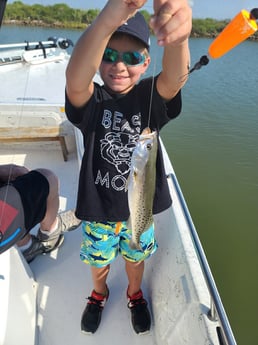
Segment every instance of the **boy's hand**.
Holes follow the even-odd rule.
[[[179,45],[188,38],[191,32],[192,24],[192,12],[187,0],[154,0],[154,14],[151,19],[150,24],[157,38],[158,44],[162,46],[171,45]]]
[[[116,27],[117,27],[125,23],[130,17],[134,16],[137,11],[138,10],[145,4],[147,0],[109,0],[104,8],[102,12],[106,14],[106,16],[110,22],[111,23]]]
[[[138,9],[142,7],[146,2],[148,0],[124,0],[124,1],[128,6],[130,8]]]

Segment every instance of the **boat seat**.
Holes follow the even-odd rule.
[[[65,139],[66,136],[74,134],[73,127],[66,118],[62,107],[55,107],[58,109],[52,109],[49,107],[43,107],[41,108],[35,107],[33,111],[33,106],[28,107],[26,106],[19,109],[9,108],[7,106],[1,107],[0,114],[0,142],[4,143],[17,141],[21,142],[32,141],[59,141],[62,151],[64,161],[67,161],[68,157],[68,151]]]

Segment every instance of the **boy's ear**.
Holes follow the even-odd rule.
[[[148,55],[145,60],[143,66],[145,67],[145,71],[147,69],[150,64],[151,60],[150,56]]]

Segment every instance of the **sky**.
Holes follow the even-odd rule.
[[[240,10],[245,9],[250,10],[258,7],[258,0],[190,0],[193,11],[193,18],[206,18],[225,19],[229,19],[234,17]],[[96,8],[101,9],[107,1],[105,0],[21,0],[23,3],[31,5],[36,3],[44,5],[52,5],[58,3],[65,3],[71,7],[75,8],[86,9],[94,9]],[[150,13],[152,13],[152,6],[153,0],[148,0],[144,8]],[[11,3],[15,0],[8,0],[8,3]]]

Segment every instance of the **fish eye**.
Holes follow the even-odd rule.
[[[146,145],[147,150],[151,150],[152,148],[152,143],[151,145],[150,143]]]

